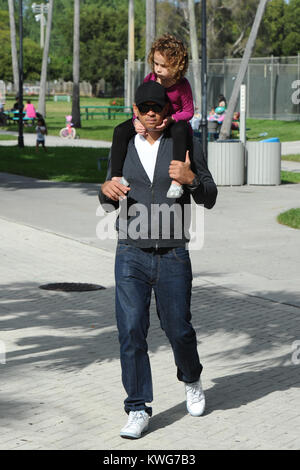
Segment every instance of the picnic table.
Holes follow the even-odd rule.
[[[19,111],[5,111],[4,114],[6,115],[7,119],[7,120],[10,124],[10,121],[17,122],[19,121]],[[23,119],[24,123],[25,123],[29,121],[33,124],[34,124],[36,118],[29,118],[26,114],[26,112],[23,112]]]
[[[105,105],[101,106],[80,106],[80,109],[83,109],[80,114],[85,116],[88,121],[89,117],[94,118],[94,116],[102,116],[109,119],[113,118],[114,119],[118,116],[127,116],[128,118],[132,117],[133,113],[132,107],[123,106],[115,105]]]

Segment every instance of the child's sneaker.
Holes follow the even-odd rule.
[[[125,186],[129,186],[129,182],[122,176],[123,177],[112,177],[113,182],[114,181],[118,181],[119,183],[124,185]]]
[[[167,198],[180,198],[183,194],[184,190],[183,190],[182,186],[174,183],[172,183],[169,188],[168,192],[167,193]]]

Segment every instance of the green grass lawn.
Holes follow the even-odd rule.
[[[106,172],[106,163],[101,164],[103,168],[100,173],[97,166],[97,159],[108,154],[108,149],[76,148],[64,147],[48,148],[48,153],[44,153],[41,148],[37,155],[34,148],[28,148],[20,149],[16,147],[0,147],[0,171],[12,173],[44,179],[49,179],[58,181],[87,182],[102,182]],[[259,137],[259,133],[269,132],[265,138],[278,137],[283,141],[300,140],[300,121],[278,121],[247,119],[247,127],[251,129],[247,133],[248,140],[260,140],[265,137]],[[125,119],[110,120],[97,117],[87,120],[82,116],[82,128],[76,130],[81,138],[111,141],[114,127]],[[71,113],[71,103],[63,102],[54,102],[53,97],[46,100],[48,135],[58,135],[60,130],[65,124],[65,116]],[[102,105],[109,104],[110,99],[98,98],[81,98],[81,105]],[[300,173],[282,172],[282,183],[300,183]],[[287,160],[300,161],[300,155],[283,156]],[[17,137],[0,135],[0,140],[17,140]],[[17,125],[10,125],[3,129],[19,132]],[[35,127],[24,127],[24,132],[35,133]],[[15,101],[7,99],[6,109],[10,109]],[[30,99],[37,108],[37,98],[35,97]]]
[[[87,121],[83,115],[81,121],[82,128],[76,129],[77,133],[81,138],[99,140],[111,141],[112,139],[114,127],[128,118],[124,117],[121,117],[111,120],[98,117],[90,118]],[[53,97],[46,100],[46,122],[49,135],[53,135],[58,136],[61,128],[65,126],[65,116],[71,113],[72,103],[64,102],[54,102]],[[82,97],[80,101],[80,106],[106,105],[110,103],[110,99],[100,98],[88,98]],[[18,132],[18,124],[11,124],[6,127],[1,128],[4,130],[14,131]],[[24,133],[35,133],[35,127],[24,126]],[[15,101],[7,99],[5,109],[11,109]],[[37,99],[30,98],[36,109],[38,104]],[[26,98],[24,98],[24,103],[26,103]]]
[[[259,140],[266,138],[277,137],[282,141],[289,141],[300,140],[300,121],[265,120],[253,119],[247,119],[247,138],[252,141]],[[81,119],[82,129],[76,129],[81,138],[85,138],[111,141],[114,127],[118,124],[126,119],[127,117],[109,120],[98,117],[87,120],[83,115]],[[65,124],[65,116],[71,114],[72,104],[67,102],[54,102],[53,97],[49,97],[46,101],[46,121],[49,135],[58,135],[60,130]],[[81,97],[80,102],[81,106],[87,105],[91,106],[96,105],[106,105],[110,103],[111,99],[107,98]],[[14,103],[15,99],[8,99],[4,108],[11,109]],[[18,131],[16,124],[5,127],[8,130]],[[31,100],[37,109],[38,101],[38,97],[30,97]],[[23,132],[35,132],[34,128],[30,127],[25,127]],[[264,138],[258,135],[265,132],[269,133]],[[26,95],[23,102],[26,103]]]
[[[17,141],[18,139],[18,137],[16,136],[6,135],[0,134],[0,139],[1,141],[8,140],[13,140]]]
[[[291,141],[295,141],[300,140],[300,121],[291,121],[273,120],[269,120],[247,119],[246,127],[251,129],[247,131],[247,139],[252,141],[265,139],[270,138],[278,137],[282,142]],[[269,134],[263,137],[259,137],[259,133],[260,134],[266,132]]]
[[[34,147],[25,147],[22,149],[17,146],[9,147],[0,146],[0,172],[4,172],[32,177],[36,178],[56,181],[100,183],[104,181],[106,174],[107,164],[106,160],[101,162],[101,171],[98,170],[98,157],[107,157],[110,149],[103,149],[72,147],[48,147],[48,152],[46,152],[40,147],[39,151],[37,154]],[[281,172],[281,180],[283,184],[294,183],[300,183],[300,173],[285,172]]]
[[[99,157],[104,157],[108,155],[109,149],[102,149],[71,147],[49,147],[46,153],[41,147],[36,154],[35,148],[29,147],[22,148],[17,147],[0,147],[0,172],[4,172],[42,179],[57,181],[74,182],[99,183],[104,181],[106,175],[107,165],[106,161],[101,162],[102,171],[99,171],[97,162]]]
[[[300,183],[300,173],[295,173],[283,171],[281,173],[281,179],[282,183]],[[286,155],[282,156],[282,160],[300,162],[300,155],[294,154],[296,155]]]
[[[298,209],[292,209],[283,213],[282,213],[277,217],[277,221],[281,224],[297,229],[300,229],[300,208],[296,208]]]
[[[300,173],[296,173],[284,171],[281,171],[281,182],[284,184],[291,184],[289,183],[299,184],[300,182]]]
[[[299,154],[296,154],[292,155],[286,155],[282,156],[282,160],[295,161],[300,162],[300,156]]]

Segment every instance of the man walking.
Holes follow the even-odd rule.
[[[188,237],[186,230],[186,207],[190,207],[190,194],[197,204],[201,204],[210,209],[215,205],[217,189],[201,152],[200,144],[195,142],[190,162],[188,154],[185,163],[172,160],[172,140],[167,129],[157,131],[167,114],[169,105],[164,86],[152,81],[143,84],[136,90],[134,112],[148,133],[136,136],[129,142],[123,173],[127,186],[110,179],[110,170],[99,194],[101,204],[113,204],[115,209],[120,205],[121,209],[117,223],[118,241],[115,263],[116,297],[116,316],[119,335],[122,381],[127,394],[125,409],[128,415],[128,422],[119,434],[123,437],[137,439],[148,429],[152,408],[148,405],[153,399],[151,372],[146,338],[149,326],[149,311],[152,289],[155,295],[157,311],[161,325],[171,345],[176,363],[178,380],[184,382],[187,402],[187,409],[192,416],[202,416],[205,406],[205,400],[200,378],[202,369],[197,350],[196,335],[191,323],[190,302],[191,298],[192,276],[189,252],[186,248]],[[168,187],[174,178],[184,186],[184,193],[181,198],[174,201],[166,197]],[[161,208],[169,208],[168,228]]]

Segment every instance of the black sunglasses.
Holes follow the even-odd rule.
[[[149,112],[151,110],[155,113],[161,113],[161,112],[163,109],[164,108],[160,105],[155,103],[153,104],[141,103],[143,104],[141,104],[137,106],[139,111],[143,114],[145,114]]]

